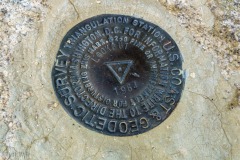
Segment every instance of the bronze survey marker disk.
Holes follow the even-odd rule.
[[[163,30],[154,24],[138,18],[122,15],[113,15],[109,14],[96,16],[81,22],[72,28],[63,39],[56,57],[52,72],[52,81],[58,99],[67,113],[73,117],[76,121],[90,129],[104,134],[116,136],[127,136],[134,135],[145,132],[155,127],[164,121],[171,113],[175,108],[180,99],[181,94],[184,84],[184,78],[182,68],[182,58],[179,50],[173,39]]]

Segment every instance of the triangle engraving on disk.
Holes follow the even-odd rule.
[[[103,64],[107,65],[108,68],[112,73],[118,81],[120,84],[124,84],[123,83],[129,71],[131,66],[132,66],[133,62],[132,60],[124,60],[120,61],[116,61],[106,62]]]

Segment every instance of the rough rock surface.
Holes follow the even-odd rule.
[[[188,1],[180,0],[138,0],[134,1],[92,0],[53,0],[49,1],[43,0],[0,0],[0,115],[0,159],[93,159],[112,160],[133,159],[196,160],[221,160],[226,159],[238,160],[240,156],[240,44],[240,0],[192,0]],[[169,118],[163,124],[148,132],[137,136],[127,137],[110,137],[99,134],[82,127],[69,117],[62,108],[55,97],[51,83],[51,70],[61,39],[72,26],[85,19],[102,13],[115,13],[131,15],[145,19],[158,25],[168,32],[177,43],[184,57],[184,67],[188,72],[185,88],[179,105]]]

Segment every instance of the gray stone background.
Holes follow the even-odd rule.
[[[37,159],[41,160],[54,159],[58,160],[75,159],[90,160],[94,159],[109,160],[192,160],[240,160],[240,154],[240,14],[240,0],[105,0],[0,0],[0,160],[11,159]],[[178,45],[184,58],[184,67],[187,71],[188,75],[181,100],[178,106],[168,119],[158,127],[146,133],[130,137],[111,137],[102,135],[89,130],[79,125],[67,115],[56,99],[51,83],[51,70],[60,42],[68,30],[76,24],[85,19],[102,13],[110,13],[125,14],[143,18],[160,26],[171,35]]]

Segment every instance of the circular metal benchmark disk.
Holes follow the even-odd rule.
[[[109,14],[96,16],[81,22],[72,28],[63,39],[56,57],[52,72],[52,81],[57,96],[64,109],[79,123],[93,130],[104,134],[116,136],[127,136],[134,135],[145,132],[157,126],[167,118],[175,108],[180,99],[181,93],[184,85],[184,81],[182,67],[182,58],[179,50],[176,44],[168,34],[158,26],[144,20],[130,16]]]

